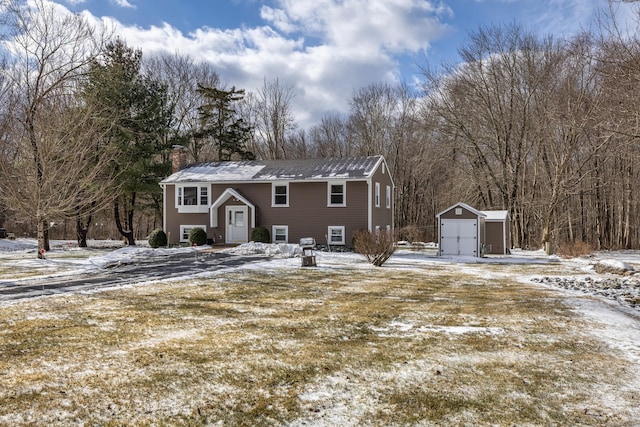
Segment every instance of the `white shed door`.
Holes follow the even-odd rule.
[[[441,219],[441,239],[440,241],[441,247],[440,251],[441,255],[454,255],[477,256],[477,221],[473,219]]]

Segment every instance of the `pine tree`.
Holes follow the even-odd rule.
[[[171,144],[167,137],[172,121],[172,109],[168,102],[166,85],[141,73],[141,51],[130,48],[122,40],[118,39],[108,45],[103,59],[92,64],[89,83],[83,88],[87,102],[100,103],[111,109],[111,114],[117,116],[117,124],[109,133],[104,143],[116,145],[118,153],[113,160],[113,167],[120,172],[119,193],[114,200],[114,218],[119,232],[127,241],[129,245],[135,245],[134,216],[136,211],[151,207],[157,207],[161,198],[161,190],[158,184],[160,180],[170,172],[167,153]]]
[[[230,160],[235,154],[242,159],[251,159],[255,158],[254,154],[248,151],[246,147],[252,127],[247,126],[234,107],[236,103],[243,99],[245,90],[236,90],[234,86],[229,90],[225,90],[198,85],[198,92],[208,101],[199,108],[200,122],[200,128],[196,133],[195,138],[211,138],[217,149],[217,160]]]

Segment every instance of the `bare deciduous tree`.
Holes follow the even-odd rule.
[[[292,86],[282,86],[278,78],[268,82],[265,77],[263,85],[257,92],[253,98],[253,112],[255,135],[255,141],[258,157],[266,159],[285,159],[289,157],[289,150],[287,146],[288,139],[296,128],[296,124],[293,114],[291,103],[294,94]]]
[[[199,108],[207,101],[198,89],[198,85],[205,87],[215,88],[220,86],[220,77],[211,64],[207,62],[198,62],[188,55],[177,54],[159,54],[144,60],[143,72],[166,84],[168,89],[169,104],[173,106],[175,120],[172,127],[170,138],[172,143],[184,146],[187,152],[189,160],[195,163],[214,160],[217,154],[217,149],[210,139],[197,137],[200,124]]]
[[[85,129],[87,115],[75,103],[75,93],[87,70],[88,65],[100,52],[107,33],[95,29],[80,15],[67,13],[54,4],[43,0],[31,2],[9,1],[3,9],[3,19],[9,32],[6,36],[6,77],[14,107],[11,113],[12,126],[10,155],[2,159],[5,194],[10,194],[11,206],[22,219],[34,219],[37,223],[38,255],[49,248],[48,230],[50,219],[72,214],[78,203],[91,203],[94,199],[91,191],[100,191],[100,182],[91,182],[97,175],[107,178],[100,164],[95,162],[95,152],[88,154],[97,130],[90,125]]]

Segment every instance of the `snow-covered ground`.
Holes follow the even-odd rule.
[[[567,298],[574,302],[577,310],[594,319],[609,320],[608,325],[615,329],[627,329],[622,335],[635,342],[640,344],[640,251],[600,251],[586,257],[566,259],[554,255],[548,256],[542,251],[513,250],[511,255],[479,257],[436,257],[433,245],[425,244],[419,249],[400,248],[381,268],[416,269],[447,266],[463,273],[471,273],[483,277],[511,275],[515,281],[532,283],[566,292],[567,296],[590,295],[596,302],[585,303],[583,299]],[[10,278],[12,267],[31,272],[23,281],[31,277],[49,277],[88,273],[121,263],[129,263],[138,259],[170,255],[174,253],[212,250],[211,246],[166,248],[151,249],[144,240],[134,247],[125,246],[121,241],[88,241],[89,248],[78,248],[75,241],[59,240],[51,241],[51,251],[45,254],[45,259],[37,259],[37,241],[33,239],[0,240],[0,287],[3,279]],[[301,248],[295,244],[265,244],[252,242],[222,251],[237,255],[265,255],[265,262],[251,263],[234,269],[272,269],[296,267],[300,265]],[[374,268],[360,255],[349,252],[327,252],[315,251],[319,270],[348,266],[352,268]],[[548,275],[531,274],[525,267],[535,265],[549,265]],[[218,271],[194,273],[170,280],[183,280],[192,277],[204,277],[218,275]],[[490,265],[513,265],[511,269],[501,269],[499,273],[491,269]],[[612,330],[607,332],[611,340],[618,342],[620,333]],[[626,321],[620,321],[619,316],[627,317]],[[640,360],[640,351],[633,357]]]
[[[482,265],[511,265],[515,266],[548,265],[563,274],[536,275],[532,277],[515,267],[509,273],[518,281],[529,281],[552,287],[580,292],[616,301],[623,306],[634,308],[640,313],[640,251],[600,251],[586,257],[566,259],[553,255],[549,256],[542,251],[513,250],[511,255],[501,256],[494,255],[482,258],[468,257],[440,257],[435,255],[434,244],[427,244],[400,247],[382,268],[422,268],[433,266],[452,265],[461,272],[472,271],[476,274],[485,276],[495,274],[491,269],[483,269]],[[45,259],[37,259],[37,241],[33,239],[0,240],[0,280],[7,277],[11,267],[33,271],[28,277],[70,275],[94,271],[122,263],[153,257],[167,256],[173,253],[186,253],[212,250],[211,246],[165,248],[151,249],[145,241],[140,241],[137,246],[130,247],[117,240],[89,240],[89,248],[78,248],[76,242],[67,240],[56,240],[51,242],[51,251],[45,254]],[[236,255],[264,255],[269,269],[286,268],[297,265],[302,252],[298,244],[268,244],[252,242],[221,251]],[[360,255],[349,252],[329,252],[315,251],[319,268],[329,268],[333,266],[370,267]],[[248,264],[245,268],[266,268],[263,264]]]
[[[430,244],[418,250],[406,248],[397,251],[381,268],[407,272],[430,269],[490,279],[494,277],[551,289],[566,295],[566,303],[594,326],[589,332],[611,347],[617,349],[632,363],[640,367],[640,273],[634,274],[640,267],[640,251],[626,251],[598,252],[586,257],[566,259],[555,256],[548,256],[541,251],[514,251],[510,256],[491,256],[483,258],[436,257]],[[138,247],[127,247],[116,241],[90,241],[88,249],[79,249],[73,241],[52,241],[52,249],[43,260],[36,258],[37,245],[34,239],[18,239],[14,241],[0,240],[0,287],[15,266],[34,274],[20,280],[47,275],[60,275],[92,272],[112,265],[134,261],[139,258],[166,255],[177,252],[210,251],[210,247],[191,248],[151,249],[144,242]],[[265,261],[232,268],[236,270],[251,269],[270,270],[300,268],[300,248],[296,245],[270,245],[251,243],[224,251],[238,255],[264,254]],[[318,271],[338,269],[375,269],[361,255],[345,252],[316,252]],[[393,333],[425,332],[406,322],[393,322],[380,334]],[[177,280],[225,274],[218,271],[208,271],[187,274]],[[452,334],[462,334],[468,331],[469,326],[460,327],[454,326],[446,330]],[[499,334],[502,331],[488,326],[482,332]],[[630,387],[637,387],[637,379],[630,379]],[[134,286],[144,286],[146,283],[138,283]]]

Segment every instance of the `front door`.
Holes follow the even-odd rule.
[[[246,243],[248,240],[248,210],[247,206],[226,206],[226,244],[233,244]]]

